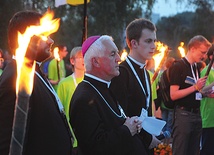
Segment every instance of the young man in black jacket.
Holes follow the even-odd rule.
[[[154,24],[150,21],[141,17],[140,19],[136,19],[129,24],[126,29],[126,41],[128,46],[130,50],[129,54],[125,61],[120,64],[120,75],[114,78],[113,79],[110,88],[113,92],[127,115],[128,116],[140,116],[142,110],[143,108],[146,116],[152,116],[151,86],[150,79],[148,71],[145,69],[145,65],[146,61],[151,59],[154,53],[156,46],[155,47],[156,37],[156,28]],[[150,150],[160,143],[160,142],[155,136],[150,134],[143,129],[140,134],[142,135],[145,146],[149,154],[153,154],[153,150]]]

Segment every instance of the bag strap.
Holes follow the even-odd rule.
[[[166,76],[169,83],[170,81],[169,72],[170,68],[174,65],[176,64],[174,63],[178,63],[187,65],[185,61],[184,62],[184,58],[180,59],[182,60],[174,61],[171,67],[169,67],[166,71]]]

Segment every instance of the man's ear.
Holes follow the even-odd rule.
[[[191,52],[196,50],[198,48],[194,47],[192,47],[188,50],[190,51],[191,51]]]
[[[74,60],[75,62],[74,58],[70,58],[70,62],[73,66],[74,64]]]
[[[94,57],[93,59],[92,57],[92,65],[96,67],[99,67],[99,61],[98,57]]]
[[[136,40],[132,39],[131,42],[131,46],[132,48],[136,48],[137,44],[138,44]]]

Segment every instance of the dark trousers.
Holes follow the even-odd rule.
[[[173,134],[173,142],[172,147],[173,155],[198,155],[200,150],[200,140],[202,129],[202,122],[201,117],[199,112],[197,113],[195,113],[176,108],[174,119]]]
[[[202,142],[201,140],[202,148],[200,154],[201,155],[214,155],[214,147],[213,143],[214,137],[214,127],[212,128],[203,128],[202,131],[202,140],[201,138]]]

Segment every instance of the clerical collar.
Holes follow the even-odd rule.
[[[93,75],[86,73],[85,74],[85,75],[91,78],[101,82],[104,83],[106,83],[108,88],[110,87],[111,82],[106,81]]]
[[[127,57],[130,59],[136,64],[140,66],[140,69],[144,68],[145,64],[139,62],[130,56]]]

